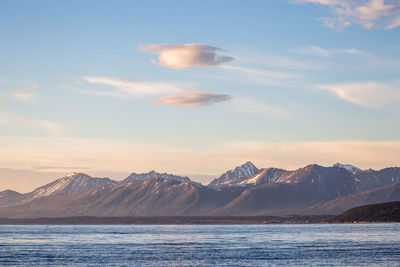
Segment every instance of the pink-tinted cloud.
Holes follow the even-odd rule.
[[[376,28],[381,28],[392,29],[400,26],[400,2],[397,0],[341,0],[298,0],[294,2],[307,3],[313,3],[328,6],[332,11],[335,17],[322,18],[322,20],[327,27],[339,30],[341,30],[353,24],[358,24],[367,29]]]
[[[181,93],[154,99],[152,101],[154,104],[171,105],[187,107],[197,107],[209,105],[219,102],[227,101],[232,98],[230,95],[218,94],[203,92],[184,92],[186,93]]]
[[[150,44],[148,45],[140,46],[140,50],[146,52],[158,55],[158,61],[152,60],[151,59],[151,63],[161,66],[169,68],[178,69],[183,69],[191,67],[208,66],[215,66],[233,60],[233,57],[229,56],[218,55],[218,52],[223,51],[219,48],[215,47],[204,44],[183,44],[179,45],[157,44]]]

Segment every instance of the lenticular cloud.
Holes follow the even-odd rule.
[[[141,46],[140,49],[142,51],[147,52],[158,55],[158,61],[154,60],[151,60],[152,63],[161,66],[169,68],[178,69],[183,69],[191,67],[208,66],[215,66],[225,62],[231,61],[235,58],[228,56],[218,55],[218,52],[223,51],[219,48],[215,47],[204,44],[193,44],[171,45],[151,44],[149,45]]]

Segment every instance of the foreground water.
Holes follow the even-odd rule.
[[[32,225],[26,226],[0,225],[0,264],[24,266],[47,265],[55,266],[59,265],[82,266],[93,265],[130,266],[134,265],[145,266],[236,266],[307,265],[326,266],[330,265],[347,266],[400,266],[400,224],[304,224],[302,225],[126,225],[60,226]]]

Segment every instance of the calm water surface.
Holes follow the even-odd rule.
[[[96,266],[100,265],[121,266],[228,266],[271,266],[304,265],[327,266],[333,265],[342,266],[400,266],[400,224],[308,224],[306,225],[162,225],[72,226],[28,226],[0,225],[0,265],[34,266],[39,265]]]

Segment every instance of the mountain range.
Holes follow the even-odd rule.
[[[246,163],[222,174],[206,186],[191,180],[186,177],[152,171],[140,174],[133,173],[121,181],[115,181],[108,178],[95,178],[82,173],[72,173],[25,194],[9,190],[0,192],[0,217],[18,217],[22,218],[35,217],[89,216],[189,216],[258,215],[312,214],[338,214],[350,208],[361,205],[400,200],[400,168],[394,167],[377,170],[363,170],[348,164],[337,164],[327,167],[312,164],[296,170],[287,170],[276,168],[258,168],[250,162]]]

